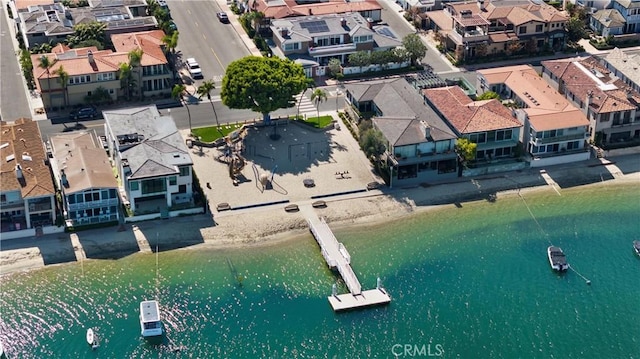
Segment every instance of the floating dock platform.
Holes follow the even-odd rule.
[[[310,229],[310,230],[320,247],[322,255],[330,268],[337,269],[344,281],[350,293],[338,295],[335,291],[328,299],[334,311],[340,311],[390,303],[391,299],[387,292],[381,287],[379,279],[376,289],[363,291],[361,285],[350,264],[351,259],[350,255],[342,243],[339,243],[324,219],[315,216],[306,218]]]

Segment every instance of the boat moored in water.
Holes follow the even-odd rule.
[[[637,255],[640,256],[640,240],[636,240],[633,242],[634,248],[634,249]]]
[[[549,246],[547,251],[548,255],[549,262],[552,268],[557,271],[565,271],[570,267],[566,260],[566,257],[561,248],[553,246]]]
[[[141,335],[144,337],[150,337],[161,336],[163,333],[162,323],[161,321],[159,309],[157,301],[152,300],[150,301],[144,301],[140,303],[140,317]]]

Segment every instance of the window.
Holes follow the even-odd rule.
[[[114,80],[115,78],[115,76],[113,72],[108,72],[110,73],[98,73],[97,76],[97,81],[107,81]]]
[[[609,120],[609,114],[607,113],[605,113],[600,115],[600,121],[603,122],[608,122]]]
[[[69,204],[75,204],[76,198],[76,196],[74,195],[70,195],[67,197],[67,201],[68,199]]]
[[[4,194],[0,195],[0,201],[1,203],[5,203],[7,201],[6,196],[7,195]]]
[[[190,172],[190,171],[189,167],[180,167],[180,176],[189,176]]]
[[[85,202],[90,202],[92,201],[92,197],[91,193],[85,193],[84,196]]]
[[[115,189],[109,189],[109,198],[117,198],[116,191]]]
[[[137,181],[131,181],[130,184],[130,190],[135,191],[139,190],[139,182]]]
[[[543,31],[543,25],[536,25],[536,32],[539,33]]]
[[[287,51],[297,50],[300,48],[300,44],[298,43],[288,43],[284,44],[284,50]]]
[[[527,28],[526,26],[523,26],[519,27],[518,33],[521,34],[526,34],[527,32]]]
[[[143,180],[141,186],[142,194],[158,193],[163,192],[166,190],[166,180],[163,178],[157,178],[159,179],[155,179]]]
[[[108,191],[109,190],[102,190],[101,193],[101,199],[104,200],[108,199],[109,198]]]
[[[176,185],[177,183],[177,178],[176,176],[172,176],[170,177],[169,178],[169,185]]]
[[[178,193],[185,193],[187,192],[187,188],[186,185],[179,185],[179,188]]]
[[[93,200],[94,201],[99,201],[100,199],[100,193],[98,192],[94,192],[93,194],[92,192]]]

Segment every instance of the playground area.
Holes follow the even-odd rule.
[[[194,162],[194,170],[209,200],[211,208],[214,212],[217,204],[228,203],[231,208],[243,207],[289,200],[292,204],[297,201],[310,200],[312,196],[320,196],[365,189],[368,183],[376,181],[368,162],[355,140],[347,130],[338,128],[328,128],[324,130],[315,130],[304,125],[288,121],[278,121],[272,126],[250,126],[226,139],[224,145],[214,148],[192,148],[190,153]],[[183,137],[187,139],[187,132],[182,132]]]

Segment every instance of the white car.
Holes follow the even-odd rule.
[[[194,78],[203,78],[202,70],[197,62],[194,58],[188,58],[186,61],[187,65],[190,75]]]

